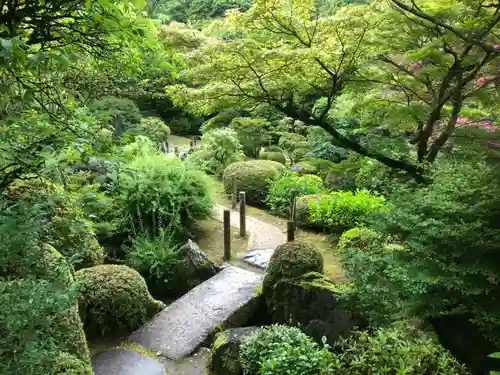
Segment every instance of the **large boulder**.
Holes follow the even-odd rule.
[[[299,324],[304,332],[320,343],[324,335],[330,345],[335,343],[339,337],[346,335],[356,326],[361,323],[360,319],[347,308],[341,301],[341,297],[346,288],[336,284],[318,272],[311,272],[296,278],[284,278],[278,281],[266,296],[266,301],[271,308],[273,317],[273,322],[294,325]]]
[[[150,294],[145,281],[139,273],[131,268],[121,265],[101,265],[76,271],[76,280],[80,315],[84,324],[84,328],[88,337],[97,337],[107,335],[113,336],[132,331],[138,328],[150,318],[164,308],[163,303],[154,299]]]
[[[221,375],[241,375],[240,354],[240,346],[245,339],[261,329],[260,327],[244,327],[230,329],[217,333],[211,349],[211,356],[210,369],[214,374]]]

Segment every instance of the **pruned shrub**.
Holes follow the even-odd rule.
[[[288,152],[292,152],[293,150],[297,148],[297,144],[299,144],[299,142],[306,142],[307,144],[307,139],[303,136],[299,134],[295,133],[283,133],[280,138],[278,142],[278,146],[284,150]]]
[[[283,153],[283,149],[280,147],[276,145],[269,145],[271,146],[266,146],[263,151],[268,152],[276,152]]]
[[[339,240],[338,249],[343,250],[349,248],[356,248],[362,250],[379,249],[384,246],[384,239],[382,234],[370,228],[364,227],[355,227],[344,232]]]
[[[296,172],[300,175],[315,174],[319,171],[318,170],[315,166],[308,162],[303,161],[293,165],[290,169],[292,172]]]
[[[265,151],[260,153],[259,158],[262,160],[267,160],[274,161],[280,163],[284,165],[286,164],[286,158],[284,154],[280,152],[269,152]]]
[[[90,337],[97,337],[107,335],[112,336],[132,331],[138,328],[152,316],[161,310],[162,306],[161,302],[154,300],[149,293],[145,280],[138,272],[124,265],[102,265],[88,268],[76,272],[76,281],[78,294],[79,310],[86,334]]]
[[[307,225],[310,224],[309,218],[310,214],[309,206],[311,202],[320,200],[325,198],[326,194],[313,194],[311,195],[306,195],[298,197],[296,201],[296,221],[303,225]]]
[[[286,168],[283,165],[275,161],[261,160],[253,160],[251,161],[239,162],[229,165],[224,172],[223,180],[224,188],[227,193],[231,193],[232,183],[232,178],[236,178],[236,186],[238,191],[245,191],[247,203],[255,205],[262,205],[269,191],[272,181],[280,178]]]
[[[305,195],[318,194],[322,194],[326,192],[323,186],[323,183],[320,177],[312,175],[299,176],[296,172],[286,172],[281,178],[273,182],[266,200],[267,205],[275,212],[289,215],[290,213],[291,202],[294,197],[296,198]]]
[[[292,163],[296,163],[302,160],[309,151],[309,149],[303,148],[297,148],[291,152],[290,156]]]
[[[310,202],[309,206],[310,214],[310,223],[316,227],[320,227],[327,231],[336,232],[341,232],[354,227],[365,224],[371,214],[385,210],[385,199],[373,192],[366,190],[359,190],[355,192],[347,191],[338,191],[330,193],[322,199]]]
[[[281,325],[273,325],[264,328],[244,340],[240,348],[241,362],[241,366],[244,375],[255,375],[259,374],[264,375],[270,374],[277,375],[299,374],[308,375],[324,375],[331,374],[335,367],[335,363],[332,356],[327,347],[320,346],[298,328]]]
[[[360,169],[362,158],[352,154],[347,159],[333,166],[329,170],[325,175],[324,180],[325,186],[330,189],[343,190],[356,190],[356,176]]]
[[[207,176],[175,157],[171,157],[160,154],[139,156],[125,166],[119,176],[114,200],[119,230],[123,233],[156,235],[160,232],[160,228],[167,227],[175,234],[183,235],[190,231],[199,219],[204,219],[212,213],[213,203],[210,193],[210,187]]]

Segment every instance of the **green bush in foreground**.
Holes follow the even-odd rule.
[[[384,240],[383,235],[372,229],[364,227],[355,227],[344,232],[341,237],[338,244],[338,249],[343,250],[349,248],[356,248],[361,250],[380,249],[384,244]]]
[[[149,318],[161,310],[162,304],[150,295],[145,281],[139,273],[131,268],[121,265],[103,265],[79,270],[76,274],[76,279],[80,314],[83,322],[85,331],[89,337],[95,337],[109,335],[115,335],[132,331],[140,327]]]
[[[332,354],[328,351],[328,347],[322,347],[316,343],[297,328],[280,325],[273,325],[264,328],[246,339],[243,343],[240,350],[241,362],[241,366],[245,375],[296,375],[323,375],[332,374],[335,368],[335,363]]]
[[[291,202],[294,197],[298,197],[306,195],[318,194],[322,194],[326,192],[323,186],[323,183],[320,177],[312,175],[299,176],[296,172],[286,172],[281,178],[273,182],[266,200],[266,202],[273,212],[289,215],[290,213]]]
[[[248,204],[255,205],[262,205],[268,193],[272,181],[279,179],[285,169],[283,165],[277,162],[265,160],[250,160],[252,161],[239,162],[229,165],[224,172],[223,180],[225,192],[230,194],[232,186],[232,178],[235,177],[237,190],[246,192],[246,200]]]

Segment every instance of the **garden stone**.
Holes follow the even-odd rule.
[[[261,329],[260,327],[245,327],[230,329],[216,334],[214,342],[212,346],[212,354],[210,368],[212,372],[218,375],[238,375],[241,373],[241,369],[239,353],[240,346],[245,339]]]
[[[266,269],[269,263],[271,257],[275,249],[259,249],[257,250],[253,250],[248,252],[241,257],[242,260],[252,265],[262,269]]]
[[[164,366],[159,362],[151,358],[141,354],[127,350],[119,349],[111,349],[113,350],[108,350],[94,357],[92,364],[93,370],[95,375],[165,375]]]

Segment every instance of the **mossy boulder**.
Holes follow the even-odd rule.
[[[347,308],[341,300],[341,295],[346,292],[346,287],[336,284],[318,272],[310,272],[294,278],[283,278],[277,281],[266,296],[266,301],[272,314],[274,323],[295,325],[299,324],[304,332],[320,343],[324,335],[330,345],[335,343],[339,337],[346,335],[356,326],[362,323],[360,319]]]
[[[138,328],[164,307],[162,303],[154,299],[149,292],[145,280],[138,272],[129,267],[121,265],[101,265],[76,271],[76,280],[80,314],[83,322],[85,331],[89,337],[95,337],[107,335],[113,336],[133,331]]]
[[[377,250],[381,249],[384,245],[384,236],[380,233],[370,228],[362,227],[356,227],[348,230],[343,233],[339,241],[338,246],[338,250],[343,250],[353,248],[364,250],[368,251],[372,249]]]
[[[221,375],[241,375],[240,354],[240,346],[245,339],[261,329],[260,327],[244,327],[242,328],[234,328],[217,333],[211,349],[211,356],[210,369],[214,374]]]
[[[252,161],[237,162],[230,165],[225,169],[223,177],[224,188],[227,193],[231,193],[232,183],[232,178],[235,177],[237,191],[246,191],[246,202],[251,205],[262,205],[268,193],[270,186],[270,182],[279,178],[285,170],[285,166],[275,161],[265,160],[250,160]]]
[[[259,158],[262,160],[268,160],[277,162],[284,165],[286,164],[286,158],[284,154],[280,152],[269,152],[265,151],[260,153]]]
[[[309,163],[304,161],[300,161],[292,166],[290,169],[292,172],[296,172],[300,175],[311,174],[315,174],[319,171],[318,170],[315,166]]]
[[[321,194],[311,194],[313,195],[308,195],[297,198],[296,203],[296,219],[299,224],[304,225],[310,225],[309,220],[310,211],[309,208],[309,202],[318,201],[327,195]]]
[[[294,278],[310,272],[317,272],[322,273],[324,265],[322,256],[318,249],[312,243],[301,241],[293,241],[278,246],[271,257],[263,284],[263,293],[266,298],[271,294],[275,284],[280,280],[284,278]]]

